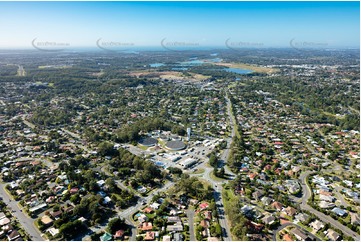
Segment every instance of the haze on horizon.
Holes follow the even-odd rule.
[[[215,47],[224,48],[227,40],[237,43],[241,43],[242,47],[289,47],[292,40],[302,43],[309,43],[330,48],[359,48],[360,37],[360,2],[355,2],[0,2],[0,49],[32,48],[32,41],[64,43],[73,48],[82,47],[96,47],[97,39],[109,43],[121,43],[132,48],[160,47],[162,41],[168,41],[168,44],[178,43],[198,48]]]

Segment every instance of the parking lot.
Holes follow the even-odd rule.
[[[157,165],[163,168],[174,167],[195,171],[198,165],[202,164],[204,162],[208,161],[208,155],[212,152],[216,145],[217,145],[223,140],[217,139],[212,139],[214,140],[194,141],[188,143],[186,149],[178,151],[172,151],[162,148],[156,152],[152,150],[152,146],[146,150],[144,150],[136,146],[130,145],[124,145],[123,147],[127,149],[132,153],[138,155],[146,157],[147,156],[151,156],[150,160],[154,162]],[[188,159],[195,159],[196,163],[187,167],[183,167],[182,164]]]

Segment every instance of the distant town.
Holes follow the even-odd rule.
[[[314,50],[310,52],[290,48],[266,49],[257,50],[245,49],[241,55],[233,50],[161,51],[118,52],[92,51],[79,51],[41,52],[36,50],[12,51],[1,51],[0,68],[0,198],[0,239],[7,241],[30,240],[123,241],[249,241],[360,240],[360,101],[360,63],[359,50]]]

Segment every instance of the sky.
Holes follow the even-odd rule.
[[[171,48],[179,46],[200,47],[214,46],[223,47],[287,47],[291,45],[308,46],[359,48],[360,36],[360,2],[354,2],[0,2],[0,48],[31,48],[34,44],[39,47],[46,45],[74,47],[95,47],[100,45],[104,47],[125,46],[139,47],[146,46],[165,46]]]

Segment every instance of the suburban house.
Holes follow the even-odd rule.
[[[267,206],[268,205],[270,205],[272,201],[272,199],[268,197],[262,197],[261,200],[262,203]]]
[[[297,212],[298,211],[294,208],[289,206],[288,207],[284,209],[284,210],[288,216],[289,216],[293,217]]]
[[[272,203],[271,206],[273,208],[279,211],[281,211],[283,207],[282,204],[276,201]]]
[[[117,230],[115,233],[114,238],[117,239],[122,239],[124,235],[125,231],[123,230]]]
[[[295,228],[291,230],[291,232],[297,239],[301,241],[305,241],[309,239],[309,237],[304,233],[297,228]]]
[[[252,197],[256,200],[258,201],[262,196],[263,195],[260,191],[256,191],[252,193]]]
[[[269,225],[270,224],[274,223],[276,218],[272,215],[267,215],[263,218],[262,219],[262,220],[264,223]]]
[[[341,216],[342,217],[347,215],[347,212],[344,210],[340,208],[336,207],[331,210],[331,211],[339,216]]]
[[[309,215],[302,213],[295,215],[295,219],[296,219],[301,222],[307,221],[307,220],[309,217]]]
[[[149,241],[154,241],[155,239],[155,232],[151,231],[147,231],[146,233],[146,237],[145,235],[144,240]]]
[[[360,224],[360,219],[358,214],[356,213],[351,213],[350,211],[351,223],[351,224],[355,224],[356,225]]]
[[[153,227],[151,222],[144,222],[140,225],[140,229],[143,231],[150,231],[154,228]]]
[[[332,241],[337,241],[340,237],[340,235],[338,233],[331,229],[328,229],[327,232],[326,237]]]
[[[316,220],[311,223],[310,224],[310,225],[316,232],[320,230],[320,229],[324,227],[324,224],[318,220]]]

